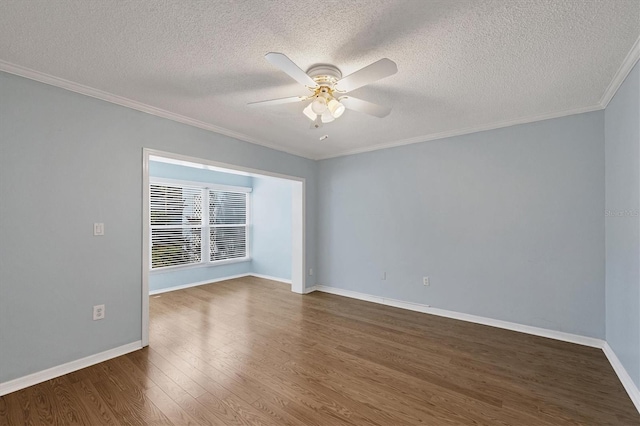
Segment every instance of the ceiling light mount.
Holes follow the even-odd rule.
[[[336,67],[332,65],[326,64],[318,64],[308,69],[307,74],[315,81],[317,85],[321,86],[325,85],[333,89],[338,81],[342,78],[342,74],[340,70]]]

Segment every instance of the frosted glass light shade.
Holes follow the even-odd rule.
[[[327,104],[326,100],[322,97],[317,97],[314,100],[311,104],[312,111],[318,115],[320,115],[324,113],[327,109]]]
[[[321,119],[323,123],[328,123],[334,121],[334,117],[332,115],[329,110],[327,110],[321,115]]]
[[[328,104],[328,108],[334,118],[338,118],[344,113],[345,109],[344,105],[335,99],[331,99]]]
[[[310,103],[304,108],[303,112],[311,121],[315,121],[317,114],[313,112],[312,108],[312,104]]]

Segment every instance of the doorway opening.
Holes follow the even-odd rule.
[[[290,282],[292,292],[303,294],[305,287],[305,178],[286,175],[162,151],[144,148],[143,154],[142,335],[143,346],[149,345],[149,294],[193,286],[226,278],[250,275]],[[157,200],[169,206],[166,210],[171,212],[171,204],[181,203],[177,213],[178,226],[172,226],[170,220],[158,220]],[[234,211],[231,222],[213,220],[214,215],[220,218],[229,217],[229,210]],[[229,207],[226,214],[214,213],[226,202]],[[198,216],[197,225],[184,225],[191,222],[192,216]],[[180,254],[176,255],[170,244],[180,247]],[[158,250],[158,242],[165,244],[166,249]],[[252,193],[243,204],[244,193]],[[214,200],[232,200],[220,203]],[[199,213],[194,215],[185,211]]]

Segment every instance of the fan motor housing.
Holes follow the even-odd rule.
[[[327,85],[332,88],[342,77],[341,71],[336,67],[332,65],[326,64],[321,64],[310,67],[307,73],[318,85]]]

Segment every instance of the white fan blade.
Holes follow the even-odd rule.
[[[381,118],[385,117],[391,112],[391,108],[365,101],[360,99],[347,96],[344,96],[338,99],[346,108],[356,111],[361,112]]]
[[[302,85],[313,88],[317,87],[316,82],[285,55],[281,53],[271,52],[265,55],[266,60],[280,69]]]
[[[247,105],[251,107],[257,107],[274,105],[290,103],[302,101],[308,98],[304,96],[293,96],[295,97],[290,97],[261,101],[248,103]]]
[[[337,90],[343,92],[348,92],[376,81],[394,74],[398,71],[396,63],[387,58],[383,58],[343,78],[337,82]]]

